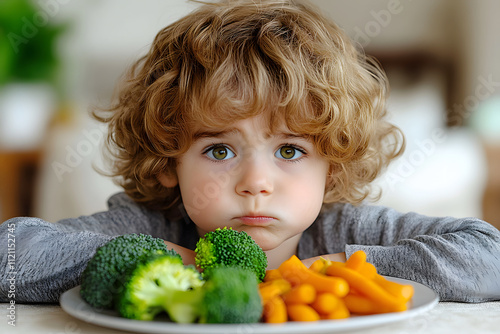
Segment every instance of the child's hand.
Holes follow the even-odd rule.
[[[182,258],[184,265],[191,265],[189,264],[195,265],[195,253],[194,251],[189,249],[170,242],[168,241],[164,241],[168,249],[174,249]]]
[[[344,252],[341,253],[329,254],[308,258],[301,261],[308,267],[314,262],[319,259],[322,258],[332,261],[339,262],[345,262],[346,260],[346,256]]]

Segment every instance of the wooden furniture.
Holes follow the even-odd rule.
[[[13,217],[24,216],[30,216],[31,214],[33,195],[35,187],[35,181],[42,155],[40,151],[0,151],[0,223]]]
[[[487,183],[483,199],[483,219],[500,229],[500,145],[485,144],[484,146],[488,164],[488,174]]]

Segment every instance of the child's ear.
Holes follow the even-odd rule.
[[[167,188],[171,188],[175,187],[178,183],[178,179],[177,179],[176,175],[169,174],[163,173],[158,176],[158,180],[163,186]]]

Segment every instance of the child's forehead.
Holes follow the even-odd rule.
[[[249,118],[232,121],[228,121],[218,125],[198,123],[192,127],[192,138],[196,140],[201,138],[216,137],[242,136],[257,135],[265,139],[272,137],[281,137],[284,139],[300,137],[306,136],[306,134],[294,131],[290,129],[284,119],[276,120],[272,120],[268,117],[264,117],[261,115]]]
[[[302,138],[307,136],[307,134],[296,133],[284,128],[280,130],[276,129],[267,131],[260,129],[245,129],[233,128],[229,127],[224,129],[205,129],[201,128],[193,133],[193,139],[197,140],[203,138],[222,137],[241,136],[241,137],[250,135],[254,134],[265,139],[272,137],[279,137],[285,139],[298,138]]]

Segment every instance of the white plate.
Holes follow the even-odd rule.
[[[263,323],[249,324],[179,324],[163,320],[145,321],[133,320],[120,317],[116,311],[94,309],[83,300],[80,295],[80,285],[65,292],[61,295],[60,302],[62,309],[72,316],[86,322],[110,328],[143,333],[162,333],[197,334],[202,333],[206,334],[245,333],[259,334],[298,333],[332,333],[341,331],[352,330],[381,325],[406,319],[430,310],[438,303],[438,297],[436,293],[422,284],[402,279],[386,277],[389,279],[404,284],[411,284],[414,288],[415,292],[407,311],[401,312],[361,316],[354,316],[347,319],[337,320],[323,320],[315,322],[289,322],[281,324],[267,324]]]

